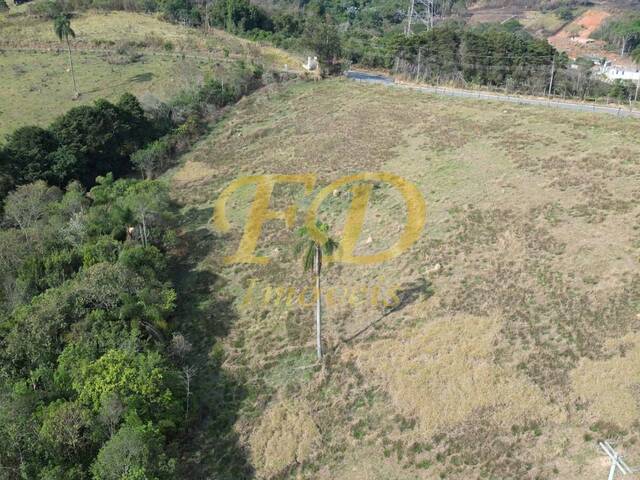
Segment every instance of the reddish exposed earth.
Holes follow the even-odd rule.
[[[609,12],[597,9],[589,9],[554,35],[548,38],[548,41],[559,50],[567,53],[571,58],[575,58],[583,56],[601,58],[605,57],[613,63],[617,65],[631,67],[635,64],[627,57],[622,58],[620,55],[610,51],[605,48],[605,41],[590,39],[591,34],[597,30],[607,18],[611,16]]]

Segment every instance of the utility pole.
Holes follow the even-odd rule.
[[[419,47],[418,50],[418,60],[417,64],[416,81],[419,81],[420,72],[421,64],[421,47]],[[637,92],[636,93],[637,95]]]
[[[550,79],[549,87],[548,92],[548,96],[551,96],[553,83],[555,71],[555,55],[554,53],[552,64]]]
[[[434,17],[436,13],[434,0],[410,0],[407,12],[407,23],[404,30],[405,36],[410,36],[412,33],[412,24],[414,19],[421,22],[429,30],[433,28],[434,24]]]
[[[411,29],[411,25],[414,14],[415,0],[411,0],[408,8],[407,17],[407,24],[405,28],[405,36],[410,36],[412,32]]]
[[[640,88],[640,71],[637,79],[636,82],[636,88],[635,92],[634,101],[637,101],[638,97],[638,93]]]

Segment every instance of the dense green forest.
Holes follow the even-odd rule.
[[[166,184],[156,178],[207,129],[222,108],[262,85],[262,68],[239,61],[226,83],[210,78],[197,88],[182,92],[171,102],[145,112],[135,97],[126,93],[114,104],[102,99],[92,105],[73,108],[46,128],[31,126],[16,129],[0,148],[2,186],[2,228],[0,232],[0,459],[0,478],[130,480],[175,478],[176,454],[189,443],[181,440],[190,424],[203,413],[199,408],[192,343],[185,319],[177,316],[184,297],[175,283],[179,260],[174,253],[178,243],[177,226],[180,222],[179,208],[170,201]],[[214,369],[215,358],[205,361]]]

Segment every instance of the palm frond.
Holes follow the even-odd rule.
[[[319,247],[324,255],[330,255],[336,251],[338,247],[338,243],[332,238],[327,236],[329,229],[328,225],[321,222],[317,221],[315,227],[324,234],[327,239],[322,245],[312,237],[308,226],[303,226],[297,230],[297,236],[304,240],[297,243],[294,247],[294,253],[296,257],[304,250],[304,255],[302,259],[303,263],[303,267],[305,271],[313,270],[314,264],[315,249]]]
[[[71,27],[70,22],[70,14],[62,13],[54,19],[54,31],[59,40],[67,39],[70,35],[73,39],[76,36],[74,31]]]
[[[303,268],[305,272],[313,270],[314,266],[314,261],[316,245],[313,242],[306,251],[303,258]]]
[[[333,254],[338,248],[339,247],[339,243],[329,236],[327,240],[325,243],[322,247],[323,249],[323,253],[328,256]]]

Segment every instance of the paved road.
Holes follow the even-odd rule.
[[[393,78],[379,74],[373,74],[365,72],[351,70],[346,72],[346,77],[359,82],[381,84],[398,88],[406,88],[428,93],[458,97],[507,102],[521,104],[552,107],[562,109],[581,112],[587,112],[604,113],[622,117],[627,117],[640,118],[640,110],[630,110],[629,108],[600,106],[530,97],[500,94],[444,87],[423,86],[395,83]]]

